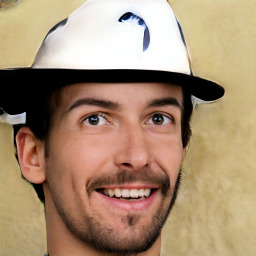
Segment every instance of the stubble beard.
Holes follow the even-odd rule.
[[[146,226],[139,226],[139,223],[143,216],[133,214],[129,214],[122,218],[122,222],[126,224],[129,229],[129,235],[124,239],[121,238],[120,233],[123,230],[115,230],[105,226],[93,217],[89,216],[85,216],[83,222],[77,225],[74,217],[71,212],[66,211],[58,198],[55,198],[55,205],[61,217],[68,228],[79,240],[100,252],[110,253],[111,255],[122,256],[140,253],[148,250],[152,246],[159,236],[164,225],[175,202],[178,192],[180,186],[182,170],[180,169],[174,190],[170,188],[170,184],[165,184],[162,193],[163,199],[161,204],[153,216],[151,222]]]

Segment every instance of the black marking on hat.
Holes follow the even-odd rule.
[[[150,35],[148,27],[144,20],[139,16],[138,16],[131,12],[127,12],[120,17],[118,21],[124,23],[126,22],[133,23],[140,26],[144,27],[144,31],[143,46],[143,51],[146,51],[148,49],[150,42]]]
[[[185,45],[186,49],[187,47],[184,34],[183,33],[182,27],[181,26],[177,19],[176,20],[177,24],[179,29],[180,35],[184,45]],[[190,59],[189,58],[190,71],[190,75],[194,76],[193,75],[193,71],[192,71]]]
[[[49,34],[56,30],[58,27],[62,27],[67,23],[68,19],[69,18],[67,18],[63,20],[58,23],[53,27],[52,28],[48,33]]]
[[[186,43],[182,28],[181,27],[181,26],[177,19],[176,20],[179,30],[181,37],[182,40],[185,46],[186,46]]]
[[[67,18],[63,20],[58,23],[53,27],[52,27],[45,37],[44,40],[45,41],[48,36],[58,28],[61,27],[65,26],[66,22],[67,24],[68,18]]]

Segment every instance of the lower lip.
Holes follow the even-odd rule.
[[[151,195],[147,198],[135,201],[124,200],[115,198],[112,198],[102,194],[102,193],[97,192],[102,199],[108,201],[106,202],[112,205],[110,206],[126,210],[143,210],[149,208],[151,204],[152,205],[156,198],[159,191],[160,190],[154,190]]]

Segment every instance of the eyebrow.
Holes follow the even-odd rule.
[[[71,105],[67,111],[68,112],[69,112],[74,109],[84,105],[95,106],[101,107],[113,110],[120,110],[121,106],[118,103],[106,100],[97,99],[91,98],[84,98],[76,101]]]
[[[181,109],[182,111],[183,109],[183,107],[176,98],[171,97],[167,97],[165,98],[155,99],[151,101],[148,105],[148,107],[159,107],[166,106],[170,105],[175,106]]]
[[[68,108],[67,113],[74,109],[84,105],[95,106],[101,107],[112,110],[119,110],[121,109],[121,105],[115,102],[106,100],[91,98],[84,98],[76,101]],[[155,99],[150,102],[149,101],[148,107],[158,107],[167,106],[169,105],[176,106],[182,110],[183,110],[183,106],[178,102],[178,100],[172,97],[167,97],[165,98]]]

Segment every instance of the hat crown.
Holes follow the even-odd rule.
[[[65,20],[56,25],[48,34],[38,52],[32,68],[54,68],[77,69],[123,69],[156,70],[167,71],[190,74],[190,63],[186,47],[182,39],[182,35],[176,18],[170,6],[166,0],[107,0],[87,0],[80,8],[73,13]]]

